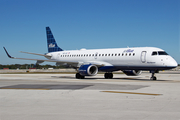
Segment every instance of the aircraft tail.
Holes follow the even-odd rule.
[[[59,48],[55,40],[50,28],[48,27],[46,27],[47,41],[48,48],[48,52],[54,52],[59,51],[63,51],[60,47]]]

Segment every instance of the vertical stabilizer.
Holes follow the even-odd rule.
[[[54,52],[59,51],[63,51],[60,47],[59,48],[55,40],[50,28],[48,27],[46,27],[47,41],[48,48],[48,52]]]

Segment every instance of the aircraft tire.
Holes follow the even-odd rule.
[[[78,73],[76,73],[76,78],[79,79],[81,78],[81,75]]]
[[[109,78],[112,79],[113,78],[113,74],[111,73],[109,73]]]
[[[76,79],[84,79],[86,77],[84,76],[83,76],[78,73],[76,73],[76,77],[75,75]]]
[[[113,78],[113,74],[111,73],[105,73],[104,75],[105,79],[112,79]]]
[[[108,73],[105,73],[104,75],[105,79],[108,79],[109,78]]]
[[[151,77],[150,80],[157,80],[157,78],[155,77]]]

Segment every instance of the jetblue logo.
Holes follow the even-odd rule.
[[[55,44],[51,44],[53,43],[49,44],[49,48],[51,48],[55,47]]]
[[[129,52],[127,53],[131,52],[134,52],[134,50],[130,49],[122,51],[125,52]]]

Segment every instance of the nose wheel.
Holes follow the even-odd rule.
[[[155,73],[152,73],[152,75],[150,79],[151,80],[157,80],[156,75],[155,77]]]

